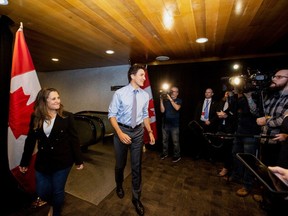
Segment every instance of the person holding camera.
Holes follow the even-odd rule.
[[[249,106],[250,112],[257,116],[253,122],[251,122],[243,127],[242,128],[246,130],[245,134],[258,134],[258,132],[249,129],[249,125],[250,126],[254,125],[254,121],[258,125],[259,129],[259,133],[261,133],[261,137],[259,149],[259,157],[262,162],[266,165],[271,166],[275,166],[279,162],[279,158],[281,150],[281,146],[279,144],[280,139],[277,138],[281,128],[282,123],[285,116],[288,106],[288,69],[283,69],[277,71],[273,77],[272,75],[272,81],[270,84],[265,98],[263,100],[263,86],[257,86],[262,88],[261,92],[258,91],[258,100],[262,104],[256,103],[252,96],[254,95],[248,92],[244,93]],[[248,176],[244,177],[244,187],[239,189],[237,192],[237,195],[242,196],[248,195],[252,187],[251,181],[246,181],[253,178],[246,178],[251,175],[247,172]],[[253,199],[257,201],[263,200],[262,193],[260,194],[262,195],[256,194],[253,195]],[[233,153],[234,155],[238,152],[236,146],[237,146],[237,142],[234,142]],[[253,146],[249,144],[249,150]],[[238,130],[236,134],[241,134]],[[235,137],[235,141],[238,139]],[[250,139],[255,139],[251,137]],[[272,138],[275,136],[276,138]],[[256,143],[258,140],[256,139]],[[257,148],[255,152],[256,154]],[[233,174],[232,177],[233,180]]]
[[[266,165],[275,166],[278,160],[278,156],[281,151],[281,146],[278,139],[273,139],[273,137],[280,132],[281,126],[286,112],[288,107],[288,71],[287,66],[286,68],[278,70],[272,78],[269,86],[269,90],[263,103],[263,111],[264,115],[257,119],[257,124],[262,127],[262,135],[271,136],[271,138],[262,138],[260,148],[260,158]]]
[[[173,86],[171,89],[169,94],[162,94],[160,97],[160,110],[162,114],[163,112],[162,127],[162,141],[163,147],[161,156],[160,156],[162,160],[166,158],[168,155],[169,139],[170,135],[171,135],[173,143],[173,157],[172,161],[175,163],[181,160],[180,150],[179,133],[180,112],[179,111],[181,107],[182,101],[179,97],[178,99],[179,90],[177,87]]]
[[[263,116],[257,119],[257,124],[262,126],[262,135],[274,136],[280,132],[281,126],[287,110],[288,106],[288,67],[277,71],[273,77],[272,75],[272,81],[269,87],[269,92],[270,94],[264,102],[264,112],[265,116]],[[261,161],[262,161],[267,165],[274,166],[278,160],[278,156],[280,149],[279,141],[267,138],[261,140],[260,156]]]

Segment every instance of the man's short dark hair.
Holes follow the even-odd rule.
[[[283,65],[278,65],[277,67],[273,69],[273,74],[274,74],[281,70],[288,70],[288,65],[286,64],[281,64]]]
[[[137,64],[133,64],[130,68],[128,72],[128,80],[130,84],[131,79],[131,75],[134,74],[135,75],[139,69],[141,69],[145,70],[145,66],[143,65]]]

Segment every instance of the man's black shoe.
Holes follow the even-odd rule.
[[[167,156],[168,158],[168,155],[166,154],[161,154],[160,157],[163,161]]]
[[[117,196],[121,199],[124,197],[124,191],[122,187],[118,187],[118,185],[116,189]]]
[[[141,202],[140,200],[134,199],[133,198],[132,202],[135,207],[136,211],[138,215],[143,216],[144,214],[144,207]]]
[[[181,159],[180,155],[179,157],[173,157],[172,162],[175,163],[176,163],[181,160]]]

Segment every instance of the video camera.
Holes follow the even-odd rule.
[[[258,70],[253,70],[247,69],[247,74],[243,74],[239,76],[236,76],[229,78],[229,82],[231,89],[229,90],[235,90],[242,93],[253,92],[259,92],[265,89],[270,86],[271,81],[271,77],[266,74],[263,73]]]

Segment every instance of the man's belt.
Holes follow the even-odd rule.
[[[132,127],[118,122],[118,125],[129,129],[135,129],[141,126],[143,124],[136,125],[134,128]]]

